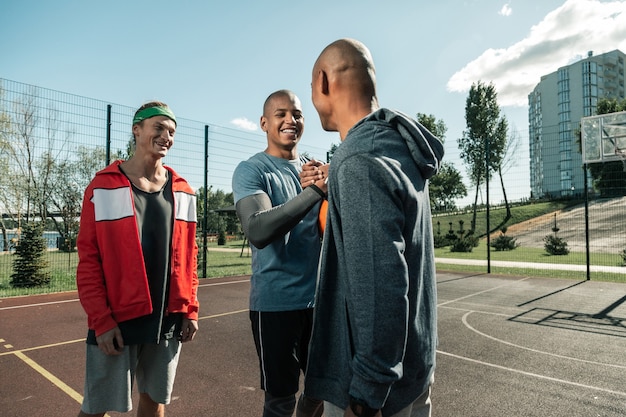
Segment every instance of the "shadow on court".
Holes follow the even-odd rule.
[[[626,285],[620,284],[525,277],[510,277],[439,272],[438,276],[439,316],[439,342],[433,399],[435,417],[564,416],[626,416]],[[8,417],[45,415],[51,417],[77,415],[83,391],[85,316],[74,292],[58,294],[0,299],[0,415]],[[200,331],[194,341],[184,345],[172,400],[165,413],[170,416],[259,417],[264,393],[259,389],[257,360],[250,332],[247,307],[249,286],[248,276],[202,280],[199,292],[201,307]],[[111,416],[134,415],[112,412]]]

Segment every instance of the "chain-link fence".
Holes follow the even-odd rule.
[[[84,189],[97,171],[116,159],[125,159],[130,153],[132,118],[137,107],[119,105],[7,80],[0,79],[0,226],[0,290],[10,294],[12,277],[16,273],[14,266],[16,246],[27,223],[43,224],[43,238],[47,249],[44,261],[55,284],[51,290],[74,289],[77,255],[74,247]],[[258,133],[224,127],[187,119],[178,114],[175,142],[164,161],[166,165],[171,166],[197,190],[221,191],[230,194],[232,172],[237,163],[266,147],[266,137]],[[199,276],[203,276],[207,251],[206,241],[199,237]],[[316,156],[326,154],[326,150],[302,144],[300,150]],[[198,218],[199,235],[212,234],[218,230],[203,230],[205,218]],[[200,202],[199,215],[205,214],[204,203]],[[211,215],[210,210],[220,208],[208,206],[206,217]]]
[[[74,248],[83,190],[96,172],[113,160],[127,158],[131,139],[131,121],[136,107],[119,105],[11,81],[0,79],[0,284],[1,294],[11,294],[11,280],[15,272],[15,245],[27,223],[43,224],[47,267],[54,285],[52,291],[74,288],[77,257]],[[466,209],[451,215],[437,213],[433,223],[437,235],[456,234],[469,228],[474,198],[478,204],[477,221],[488,219],[491,243],[502,234],[515,239],[517,246],[515,250],[497,251],[484,243],[487,226],[476,223],[476,231],[483,241],[482,248],[475,248],[471,257],[475,260],[529,264],[556,264],[612,268],[612,273],[622,273],[626,243],[626,191],[626,174],[620,162],[585,168],[581,163],[576,140],[565,141],[557,129],[544,128],[540,147],[526,145],[527,132],[511,132],[517,142],[501,172],[495,173],[490,182],[490,216],[486,216],[486,188],[482,183],[478,193],[467,183]],[[175,143],[164,160],[198,190],[230,190],[232,173],[238,162],[265,148],[265,135],[186,119],[179,114]],[[555,256],[545,253],[546,236],[555,236],[554,244],[566,243],[567,256]],[[549,207],[528,221],[518,221],[515,214],[543,204]],[[304,141],[299,150],[318,158],[326,156],[329,150],[316,148]],[[200,237],[199,276],[206,267],[207,244]],[[199,234],[205,236],[214,230],[206,229],[204,218],[199,218]],[[529,160],[531,167],[529,173],[520,174],[520,165]],[[447,161],[460,160],[454,149],[445,156]],[[448,252],[444,257],[466,259],[466,255]],[[512,215],[506,214],[505,201],[514,207]],[[503,202],[497,208],[493,201]],[[585,272],[576,272],[582,279]],[[465,167],[455,166],[460,172]]]
[[[481,245],[473,249],[473,260],[489,261],[496,266],[490,273],[513,267],[528,274],[538,273],[587,279],[608,279],[626,282],[626,203],[626,165],[619,161],[587,166],[582,162],[579,131],[575,128],[566,134],[560,131],[558,126],[545,126],[536,137],[528,138],[528,133],[514,132],[511,136],[519,138],[526,137],[525,144],[507,155],[502,172],[494,172],[488,185],[491,192],[490,207],[486,205],[486,188],[483,181],[478,193],[473,185],[467,184],[468,194],[475,199],[477,207],[475,232],[480,238]],[[466,235],[472,224],[473,200],[461,214],[437,213],[434,219],[435,233],[441,237]],[[441,263],[457,263],[457,258],[468,259],[465,254],[438,251],[446,258]],[[520,174],[520,165],[529,163],[528,172]],[[488,243],[486,230],[491,230]]]

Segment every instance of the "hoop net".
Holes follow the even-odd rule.
[[[623,171],[626,172],[626,149],[622,148],[617,148],[616,146],[615,151],[615,155],[619,157],[621,160],[623,164]]]

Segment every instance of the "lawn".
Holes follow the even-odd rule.
[[[9,283],[12,270],[13,255],[0,253],[0,297],[34,294],[75,290],[75,270],[77,262],[77,254],[52,251],[47,253],[52,282],[46,287],[26,289],[12,288]],[[216,243],[209,243],[207,262],[207,278],[227,276],[247,275],[251,274],[251,261],[249,249],[242,240],[233,240],[219,247]],[[567,255],[551,256],[539,248],[519,247],[511,251],[490,251],[490,259],[496,261],[507,261],[585,265],[586,261],[585,252],[571,252]],[[460,265],[445,263],[445,258],[487,260],[486,240],[482,238],[478,246],[468,253],[451,252],[449,247],[435,249],[435,255],[438,260],[438,269],[452,271],[486,273],[486,266]],[[501,267],[491,266],[491,273],[500,274],[586,279],[586,274],[582,272],[563,270]],[[507,223],[510,225],[527,220],[567,207],[565,202],[549,202],[512,207],[512,219]],[[471,222],[472,212],[467,213],[433,217],[433,225],[436,233],[438,227],[443,235],[448,232],[451,223],[454,231],[459,229],[459,220],[463,220],[464,230],[468,229]],[[624,263],[619,254],[590,253],[590,265],[620,266]],[[601,281],[626,282],[626,266],[623,274],[592,272],[591,279]],[[490,227],[494,228],[501,223],[505,216],[505,209],[491,209]],[[484,212],[477,216],[476,231],[485,230],[486,223]],[[199,254],[199,275],[203,274],[203,256]],[[230,249],[233,251],[222,251],[217,249]]]
[[[502,226],[508,226],[532,219],[548,213],[563,209],[573,204],[572,202],[558,201],[548,202],[533,203],[511,207],[511,217],[504,225],[504,220],[506,216],[506,209],[502,208],[494,208],[490,209],[490,229],[500,230]],[[451,227],[455,232],[459,230],[459,222],[463,221],[463,229],[467,231],[470,229],[473,213],[470,211],[465,213],[457,214],[435,215],[433,218],[433,226],[435,233],[439,230],[442,235],[445,235]],[[486,230],[486,217],[484,209],[477,213],[476,224],[475,230],[477,235],[484,235]]]
[[[4,297],[67,291],[76,290],[75,275],[77,260],[77,252],[67,253],[52,251],[47,253],[51,281],[48,286],[33,288],[12,288],[10,284],[12,269],[13,255],[7,254],[0,255],[0,298]],[[210,245],[207,260],[207,278],[212,278],[226,276],[246,275],[251,273],[251,259],[246,249],[240,257],[240,251],[226,252],[210,250],[217,245]],[[241,249],[242,242],[238,241],[238,248],[236,243],[224,247],[229,247]],[[199,265],[199,271],[202,271],[202,265]],[[199,256],[200,263],[203,257]]]

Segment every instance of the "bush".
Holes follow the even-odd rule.
[[[564,239],[560,238],[555,235],[548,235],[544,237],[544,249],[551,255],[565,255],[569,254],[569,250],[567,247],[567,243]]]
[[[221,246],[226,244],[226,235],[225,231],[221,231],[218,234],[217,243],[220,247]]]
[[[441,248],[449,245],[449,243],[445,236],[441,236],[440,234],[436,234],[434,237],[434,247],[437,248]]]
[[[472,252],[473,248],[478,246],[479,242],[479,239],[469,232],[467,235],[463,236],[452,242],[450,250],[452,252]]]
[[[497,251],[504,251],[513,250],[520,245],[516,242],[516,238],[511,237],[505,235],[507,228],[505,227],[501,229],[501,234],[497,238],[492,241],[490,246],[494,248]]]
[[[50,273],[46,270],[48,263],[44,257],[47,249],[46,241],[43,236],[43,226],[32,222],[26,224],[23,228],[21,237],[16,247],[15,258],[13,265],[14,272],[11,276],[10,284],[14,287],[34,287],[48,285],[50,282]]]
[[[626,249],[624,249],[621,253],[620,255],[623,261],[623,265],[626,265]]]

